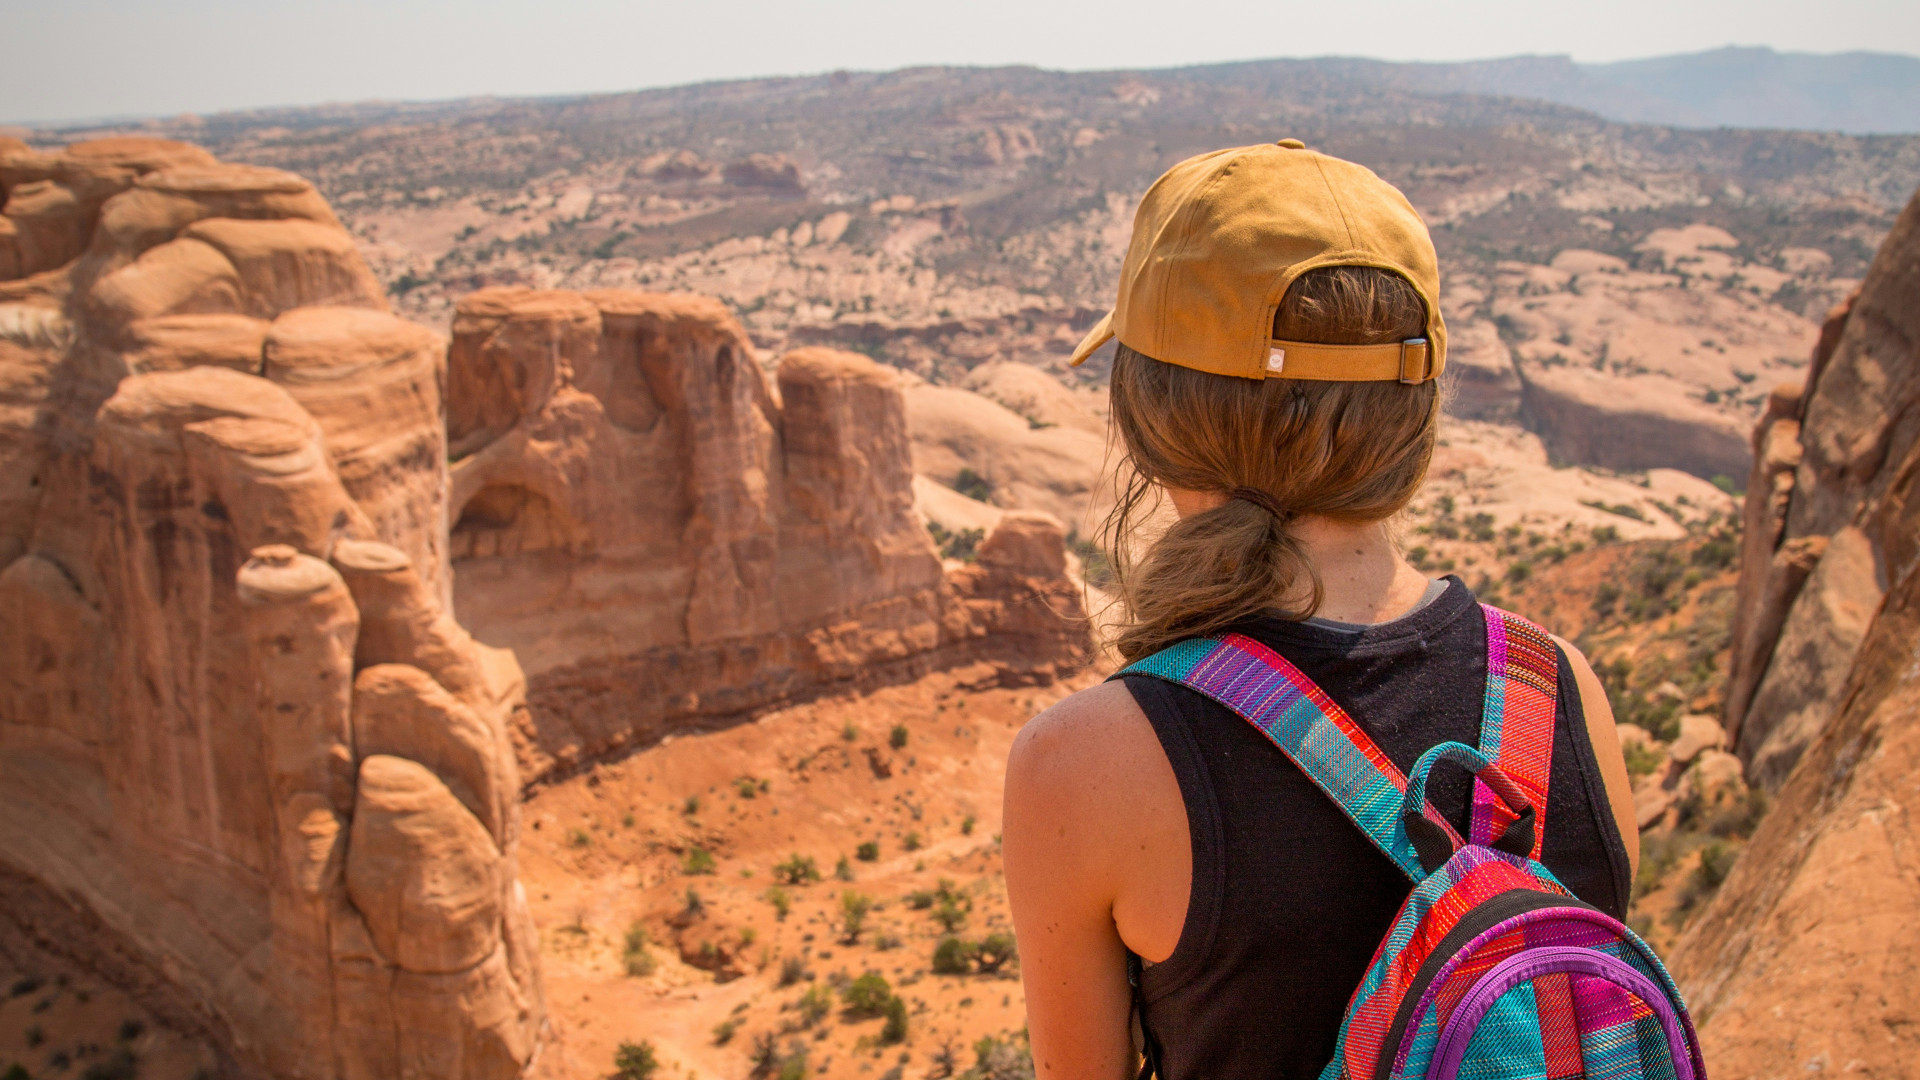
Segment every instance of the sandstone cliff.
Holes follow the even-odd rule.
[[[1911,807],[1920,796],[1920,700],[1912,651],[1920,633],[1920,423],[1920,244],[1920,197],[1915,197],[1884,244],[1854,302],[1831,319],[1805,395],[1779,392],[1755,435],[1728,715],[1736,747],[1754,780],[1777,789],[1777,801],[1712,903],[1683,936],[1672,966],[1690,997],[1717,1078],[1770,1077],[1836,1071],[1875,1076],[1908,1076],[1920,1044],[1913,1021],[1920,1001],[1920,888],[1915,875],[1916,834]]]
[[[164,1010],[222,1049],[235,1072],[290,1077],[513,1077],[534,1058],[544,1019],[536,941],[516,872],[520,783],[508,733],[525,685],[512,654],[476,644],[448,614],[441,344],[434,334],[397,319],[333,213],[305,180],[273,170],[220,164],[195,146],[116,138],[55,153],[0,152],[0,788],[0,909],[18,932],[163,999]]]
[[[913,510],[912,454],[899,375],[857,354],[808,347],[786,355],[769,381],[741,327],[716,300],[625,291],[579,293],[500,289],[471,294],[457,308],[448,372],[455,596],[463,620],[482,640],[514,650],[528,670],[528,715],[520,733],[523,766],[531,778],[684,728],[720,722],[764,706],[837,687],[865,686],[960,662],[990,660],[1012,681],[1045,681],[1090,659],[1078,598],[1065,575],[1060,524],[1030,515],[1008,521],[983,548],[976,564],[945,569]]]
[[[1917,553],[1912,531],[1902,516],[1920,407],[1920,319],[1911,300],[1920,288],[1920,204],[1908,204],[1856,295],[1834,309],[1821,333],[1805,385],[1778,387],[1753,435],[1754,464],[1748,481],[1740,588],[1726,711],[1727,728],[1755,780],[1773,789],[1784,782],[1801,753],[1822,731],[1888,584],[1902,580]]]

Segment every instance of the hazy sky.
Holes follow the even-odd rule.
[[[933,64],[1029,64],[1068,69],[1147,67],[1282,56],[1356,55],[1390,59],[1453,60],[1564,52],[1589,61],[1633,58],[1743,44],[1817,53],[1859,49],[1920,54],[1920,0],[1457,0],[1263,0],[1102,0],[982,0],[939,4],[864,0],[685,0],[673,3],[590,0],[337,0],[0,0],[0,122],[202,112],[278,104],[608,91],[740,77]]]

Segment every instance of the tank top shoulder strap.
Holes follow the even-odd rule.
[[[1558,649],[1546,630],[1521,617],[1484,603],[1487,640],[1487,677],[1479,749],[1513,780],[1538,812],[1531,858],[1540,859],[1542,851],[1553,744],[1559,664]],[[1515,816],[1485,784],[1475,780],[1469,839],[1476,844],[1488,844]]]
[[[1187,639],[1134,663],[1112,676],[1145,675],[1183,686],[1215,701],[1252,724],[1340,808],[1392,862],[1416,883],[1428,876],[1401,817],[1408,780],[1348,714],[1294,664],[1269,647],[1246,635],[1231,633],[1215,637]],[[1428,803],[1423,814],[1457,846],[1461,839],[1445,818]]]

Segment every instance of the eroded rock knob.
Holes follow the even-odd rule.
[[[338,573],[326,562],[284,544],[273,544],[256,548],[235,577],[241,597],[247,603],[274,603],[305,599],[343,582]]]

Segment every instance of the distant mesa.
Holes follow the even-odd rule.
[[[722,172],[727,183],[735,186],[786,192],[804,191],[799,166],[785,155],[755,153],[728,163]]]
[[[690,150],[677,149],[653,153],[638,161],[632,169],[632,175],[667,184],[719,181],[738,189],[776,193],[802,193],[805,189],[800,167],[786,155],[775,153],[752,153],[724,163],[709,160]]]

